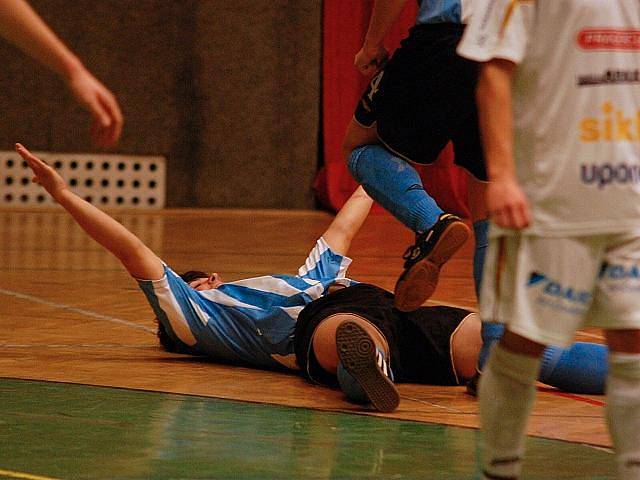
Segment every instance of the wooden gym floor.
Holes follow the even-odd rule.
[[[475,459],[476,435],[477,404],[462,388],[399,384],[402,401],[396,413],[380,414],[345,402],[340,392],[312,385],[293,375],[216,364],[161,351],[156,343],[152,313],[138,287],[115,260],[90,239],[60,210],[0,210],[0,388],[4,406],[0,413],[0,478],[363,478],[472,478]],[[295,272],[332,218],[328,213],[303,211],[169,210],[155,213],[122,212],[115,215],[177,271],[195,268],[220,272],[226,281],[265,274]],[[165,407],[155,407],[155,398],[137,391],[162,392],[185,414],[190,407],[217,417],[221,410],[232,409],[229,425],[240,425],[242,434],[218,433],[224,446],[238,446],[228,470],[202,468],[173,466],[174,470],[134,468],[133,463],[108,457],[112,470],[92,470],[84,463],[75,470],[62,460],[43,463],[43,458],[79,458],[86,454],[99,463],[105,451],[119,451],[131,438],[126,435],[99,436],[101,457],[69,450],[70,440],[42,434],[45,422],[53,433],[69,432],[72,413],[60,413],[73,404],[89,421],[85,440],[77,449],[93,441],[103,426],[127,414],[117,408],[143,396],[154,406],[144,410],[166,420],[161,434],[156,424],[147,427],[159,438],[167,436],[166,425],[178,418]],[[603,397],[564,394],[541,386],[529,430],[530,435],[563,442],[530,439],[528,448],[542,459],[527,478],[614,478],[609,439],[603,419]],[[392,455],[368,457],[369,447],[342,437],[332,439],[331,456],[315,452],[313,469],[301,468],[302,452],[288,450],[288,460],[275,461],[277,449],[267,451],[260,470],[247,470],[247,451],[243,448],[265,423],[263,418],[278,418],[294,430],[304,423],[294,443],[314,441],[319,432],[343,431],[344,422],[371,442],[410,442],[396,455],[407,455],[407,466]],[[371,215],[349,252],[354,261],[347,276],[392,290],[402,263],[401,256],[413,235],[387,215]],[[471,273],[472,241],[444,267],[439,285],[431,302],[476,308]],[[456,470],[456,461],[448,450],[441,465],[425,454],[445,437],[463,437],[470,470]],[[185,437],[180,444],[207,444],[207,430],[199,426],[201,438]],[[582,340],[602,342],[601,333],[591,330],[580,335]],[[100,397],[99,406],[77,405],[78,399]],[[72,384],[117,388],[126,390],[87,389]],[[360,452],[363,456],[359,466],[351,464]],[[38,452],[28,450],[24,437],[31,434],[29,446]],[[381,430],[392,437],[375,437]],[[113,417],[99,419],[113,409]],[[212,398],[250,403],[221,402]]]

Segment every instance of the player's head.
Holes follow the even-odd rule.
[[[201,271],[191,270],[180,275],[183,280],[191,287],[199,291],[214,289],[219,287],[224,283],[218,273],[207,274],[207,273]]]

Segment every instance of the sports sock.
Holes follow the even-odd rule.
[[[540,363],[540,359],[505,350],[499,344],[493,349],[480,381],[479,392],[479,407],[481,423],[483,448],[483,470],[486,478],[517,478],[520,474],[524,450],[526,427],[529,415],[535,401],[535,384]]]
[[[477,297],[479,300],[480,295],[481,283],[486,251],[488,246],[488,237],[489,221],[485,219],[473,223],[475,238],[475,249],[473,261],[473,273]],[[481,334],[483,343],[479,355],[477,365],[477,370],[481,373],[489,356],[491,348],[502,336],[504,332],[504,325],[499,323],[482,322]]]
[[[473,227],[475,236],[475,248],[473,262],[473,275],[475,284],[476,294],[479,299],[480,295],[480,291],[482,274],[486,252],[488,245],[488,235],[489,221],[486,219],[480,220],[473,223]]]
[[[640,354],[631,354],[612,352],[609,356],[609,374],[607,380],[607,419],[616,454],[616,459],[618,466],[618,478],[622,480],[636,480],[640,478]]]
[[[550,346],[543,351],[539,380],[544,383],[567,392],[583,394],[604,394],[608,367],[607,363],[608,348],[603,345],[584,342],[577,342],[567,349]]]
[[[438,206],[433,198],[427,194],[417,171],[406,161],[395,156],[380,145],[366,145],[354,149],[348,161],[348,167],[353,176],[363,187],[367,193],[406,226],[416,233],[424,232],[433,226],[443,212]]]
[[[481,325],[481,330],[482,346],[478,356],[477,368],[478,372],[482,372],[489,357],[490,352],[492,348],[502,336],[504,332],[505,326],[501,323],[485,322],[483,321]]]
[[[346,398],[352,402],[360,404],[364,404],[369,403],[369,399],[367,395],[355,378],[345,369],[341,362],[337,366],[337,378],[340,388],[345,395]]]

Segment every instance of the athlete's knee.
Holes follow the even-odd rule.
[[[347,128],[342,144],[342,150],[343,158],[348,164],[354,151],[359,147],[378,143],[377,135],[375,126],[365,127],[359,124],[354,120],[353,118]]]
[[[330,373],[335,374],[340,360],[337,350],[336,337],[336,332],[339,325],[346,321],[354,322],[363,328],[372,339],[377,348],[388,354],[389,349],[387,341],[382,334],[371,322],[364,318],[357,315],[346,313],[338,313],[327,317],[319,323],[314,332],[312,340],[312,346],[314,354],[319,365],[325,370]]]
[[[367,149],[368,145],[359,146],[352,149],[347,158],[347,167],[350,172],[355,180],[359,183],[363,183],[363,177],[359,167],[361,160]]]

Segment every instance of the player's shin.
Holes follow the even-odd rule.
[[[480,381],[479,398],[483,446],[483,472],[486,478],[516,479],[520,474],[524,452],[525,434],[527,421],[535,400],[535,381],[537,377],[540,359],[512,352],[497,345],[492,352],[485,370]]]
[[[443,212],[436,203],[434,199],[425,192],[419,174],[408,162],[395,156],[383,147],[379,145],[366,145],[354,149],[348,161],[348,167],[353,176],[364,188],[369,195],[391,213],[406,226],[416,233],[428,230],[437,222],[439,217]]]
[[[607,418],[616,453],[616,457],[618,465],[618,478],[625,480],[640,479],[640,354],[632,354],[612,352],[609,357],[609,373],[607,381]]]

